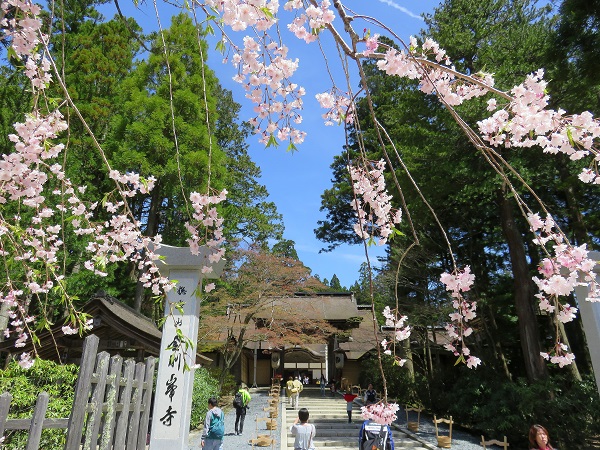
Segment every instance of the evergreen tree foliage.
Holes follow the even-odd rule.
[[[478,353],[508,378],[527,375],[530,380],[546,377],[538,353],[553,342],[538,343],[550,333],[549,323],[540,320],[542,331],[538,332],[531,278],[540,257],[527,238],[528,225],[519,214],[503,179],[495,175],[484,158],[470,143],[438,100],[420,92],[414,82],[382,75],[373,63],[365,62],[363,67],[368,77],[368,88],[377,117],[396,145],[389,153],[395,164],[401,158],[418,187],[400,171],[396,173],[402,198],[396,193],[395,204],[406,202],[407,207],[401,228],[405,236],[391,240],[387,263],[377,282],[384,302],[394,308],[397,300],[402,313],[407,313],[414,327],[436,327],[447,320],[446,293],[439,281],[440,273],[453,268],[445,241],[449,240],[459,265],[469,265],[477,281],[472,297],[478,301],[478,330],[482,339],[476,346]],[[431,35],[445,49],[459,69],[475,74],[493,67],[498,87],[508,89],[522,80],[524,76],[546,65],[545,55],[552,44],[553,19],[548,7],[538,7],[530,0],[494,0],[483,2],[467,0],[447,0],[425,18],[428,28],[422,32],[421,40]],[[352,229],[354,214],[349,205],[352,198],[346,167],[357,155],[359,138],[364,143],[369,160],[382,159],[377,134],[370,121],[366,100],[359,103],[360,130],[353,128],[347,152],[335,158],[332,166],[334,185],[322,195],[322,209],[327,211],[327,220],[320,222],[315,234],[332,248],[342,242],[352,243],[358,240]],[[537,195],[560,217],[575,217],[568,209],[566,193],[578,168],[559,159],[541,158],[534,150],[500,149],[499,154],[532,186],[546,186]],[[487,116],[485,99],[455,108],[468,125]],[[530,205],[537,201],[505,168],[505,173]],[[574,190],[573,203],[584,212],[592,206],[580,192]],[[565,229],[576,230],[576,220],[561,222]],[[390,187],[394,181],[391,177],[386,180]]]

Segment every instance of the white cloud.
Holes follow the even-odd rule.
[[[423,20],[423,18],[419,15],[412,12],[406,8],[401,6],[394,2],[390,0],[379,0],[380,2],[392,7],[404,13],[413,18],[420,19],[418,20]]]

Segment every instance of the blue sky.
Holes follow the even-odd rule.
[[[325,212],[320,212],[320,197],[324,190],[331,187],[331,171],[329,167],[335,155],[340,153],[344,142],[344,136],[342,127],[326,127],[321,116],[325,111],[320,108],[314,96],[331,88],[331,81],[327,75],[325,63],[317,43],[306,44],[285,31],[283,37],[290,49],[288,56],[301,59],[295,82],[306,88],[304,119],[301,128],[308,133],[306,140],[293,154],[285,151],[285,146],[266,148],[253,135],[250,139],[250,156],[262,169],[261,183],[265,185],[283,218],[285,226],[284,238],[294,241],[300,260],[322,279],[330,280],[335,273],[343,286],[350,287],[357,278],[360,266],[366,259],[363,245],[352,246],[344,245],[331,252],[318,253],[325,245],[316,239],[313,231],[317,226],[317,221],[325,219]],[[440,0],[347,0],[342,2],[357,13],[376,18],[385,24],[405,40],[411,35],[416,34],[425,26],[419,14],[430,12],[439,4]],[[215,52],[209,54],[208,64],[217,74],[222,85],[233,92],[234,99],[243,106],[240,119],[245,120],[253,116],[252,106],[245,97],[240,85],[231,80],[236,71],[231,64],[223,64],[221,55]],[[134,16],[145,29],[156,29],[156,21],[152,3],[141,3],[141,10],[134,11],[132,7],[121,4],[124,14]],[[346,85],[336,52],[329,52],[328,63],[336,83],[341,89]],[[376,257],[384,254],[383,248],[370,247],[369,256],[372,264],[377,262]],[[333,49],[333,40],[328,33],[322,33],[322,44],[327,51]],[[168,28],[172,9],[161,13],[162,28]],[[367,28],[373,33],[381,32],[372,26],[355,21],[356,30]],[[102,8],[104,16],[113,17],[115,5],[109,4]],[[245,33],[238,33],[236,40],[240,41]],[[353,89],[358,85],[354,80]],[[282,6],[286,0],[280,0]]]
[[[262,169],[262,183],[266,185],[271,198],[284,218],[285,228],[284,238],[294,240],[300,260],[322,279],[330,280],[335,273],[340,280],[342,285],[348,287],[357,279],[360,266],[366,259],[363,246],[341,246],[332,252],[318,253],[326,245],[316,239],[313,231],[317,226],[317,221],[325,219],[325,212],[319,212],[322,191],[331,187],[331,171],[329,167],[335,155],[341,152],[344,141],[344,133],[341,127],[326,127],[321,116],[325,111],[321,109],[314,98],[315,94],[329,89],[332,83],[326,75],[323,58],[316,43],[308,45],[292,37],[287,40],[290,51],[289,56],[296,56],[301,59],[296,81],[306,88],[304,120],[301,127],[308,133],[306,140],[294,154],[286,153],[285,148],[270,148],[266,149],[253,138],[250,149],[252,158]],[[343,3],[358,13],[378,18],[405,39],[421,30],[425,26],[419,14],[432,11],[439,4],[439,0],[348,0]],[[209,64],[217,73],[223,85],[232,91],[235,99],[244,106],[242,118],[251,117],[251,109],[236,83],[231,81],[234,71],[231,65],[215,65],[216,57]],[[338,86],[345,86],[343,74],[339,68],[339,61],[334,54],[328,61],[330,66],[335,72]],[[376,262],[376,256],[385,254],[383,248],[369,247],[370,263]],[[325,45],[330,45],[333,39],[325,33],[321,33]],[[355,24],[357,29],[368,27],[373,34],[378,31],[371,26]]]

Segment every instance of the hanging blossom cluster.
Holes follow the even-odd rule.
[[[41,32],[42,21],[38,18],[41,11],[40,7],[29,1],[15,0],[7,0],[0,3],[1,14],[0,27],[3,31],[6,38],[12,40],[11,45],[17,56],[24,63],[26,76],[30,79],[33,91],[43,90],[51,80],[50,63],[43,53],[37,51],[38,46],[42,43],[47,43],[47,35]],[[14,16],[9,19],[10,15]]]
[[[253,0],[206,0],[200,3],[221,13],[222,23],[235,31],[242,31],[250,27],[260,32],[254,37],[244,36],[242,46],[233,45],[232,41],[224,37],[223,43],[229,42],[234,53],[231,60],[239,73],[232,79],[242,85],[246,92],[246,96],[254,105],[255,116],[249,120],[261,143],[268,145],[277,145],[279,141],[289,141],[289,147],[293,148],[304,141],[306,133],[295,127],[303,121],[301,114],[305,89],[289,80],[298,68],[298,59],[287,58],[288,48],[270,37],[266,31],[277,23],[276,17],[279,7],[279,1]]]
[[[392,341],[385,339],[380,343],[386,355],[392,355],[392,348],[394,343],[402,341],[409,338],[411,333],[411,328],[406,323],[409,318],[405,315],[400,315],[396,309],[392,311],[390,307],[386,306],[383,311],[383,314],[386,320],[385,325],[394,329]],[[400,358],[394,354],[395,364],[402,366],[406,363],[406,359]]]
[[[367,163],[373,167],[368,171],[361,167],[347,167],[352,180],[352,186],[356,198],[350,203],[358,218],[357,222],[354,226],[354,230],[362,239],[369,240],[373,239],[377,236],[379,245],[383,245],[395,232],[395,225],[401,222],[402,210],[393,210],[390,201],[392,197],[387,193],[384,176],[385,162],[381,161]]]
[[[444,346],[446,350],[450,351],[462,361],[466,363],[468,368],[474,368],[481,364],[481,360],[471,354],[469,347],[465,344],[465,338],[472,334],[473,330],[467,323],[476,317],[476,301],[470,301],[464,297],[463,293],[470,290],[474,282],[475,277],[470,271],[470,267],[466,266],[462,271],[457,270],[452,273],[442,273],[440,280],[446,287],[446,290],[451,292],[452,302],[455,311],[449,315],[451,320],[445,327],[452,342],[445,344]]]
[[[222,202],[226,199],[227,191],[223,190],[217,195],[204,195],[194,192],[189,196],[194,210],[193,217],[194,223],[187,222],[185,225],[191,236],[187,240],[192,254],[197,255],[200,253],[200,243],[205,244],[209,251],[207,258],[210,265],[204,265],[201,269],[202,274],[211,273],[213,270],[212,266],[220,261],[224,258],[225,248],[221,246],[224,240],[223,229],[223,218],[219,216],[216,208],[210,205],[216,205]],[[215,283],[209,283],[204,287],[204,291],[208,293],[215,289]]]
[[[579,246],[571,246],[565,240],[562,234],[557,231],[555,222],[551,216],[547,216],[545,220],[538,215],[530,213],[527,218],[531,229],[535,236],[533,242],[548,252],[548,256],[542,260],[538,269],[541,277],[532,277],[540,292],[536,296],[539,301],[539,309],[554,315],[559,322],[566,323],[572,321],[576,316],[578,309],[567,303],[563,304],[559,297],[570,296],[578,285],[586,285],[589,290],[589,294],[585,301],[600,302],[600,289],[594,273],[595,261],[589,258],[586,244]],[[540,353],[545,359],[562,367],[571,363],[575,357],[561,340],[558,332],[554,347],[548,352]]]
[[[420,47],[415,37],[410,38],[409,51],[400,51],[389,47],[384,55],[375,53],[381,44],[377,40],[377,35],[367,40],[367,49],[362,53],[366,56],[380,58],[381,60],[377,62],[377,67],[387,74],[418,80],[421,91],[427,94],[438,94],[448,105],[457,106],[470,99],[483,96],[488,93],[486,86],[493,87],[494,79],[490,74],[484,73],[475,74],[470,80],[457,77],[453,70],[449,72],[444,66],[430,67],[423,64],[423,60],[428,60],[432,58],[438,63],[444,62],[449,67],[451,63],[445,51],[437,43],[428,37]]]
[[[329,24],[333,22],[335,18],[334,12],[329,8],[330,4],[329,0],[324,0],[317,6],[311,5],[305,9],[303,13],[297,16],[291,23],[287,25],[288,29],[299,39],[303,40],[307,43],[315,42],[318,38],[318,34]],[[304,8],[303,0],[291,0],[286,2],[284,9],[290,11],[299,10]]]
[[[563,109],[556,110],[548,109],[549,97],[547,93],[547,82],[543,79],[544,71],[540,70],[527,76],[524,82],[510,90],[507,95],[510,99],[505,107],[495,112],[492,116],[477,123],[482,137],[493,146],[518,147],[528,147],[539,146],[546,153],[554,154],[561,153],[568,155],[573,160],[591,157],[589,166],[583,169],[579,176],[580,180],[586,183],[600,184],[600,173],[598,167],[600,160],[600,152],[597,146],[597,141],[600,136],[600,122],[589,112],[568,116]],[[375,54],[379,45],[375,36],[367,40],[366,56],[383,58],[377,63],[379,69],[390,75],[395,75],[419,80],[421,90],[428,94],[435,93],[451,106],[455,106],[475,97],[480,97],[490,92],[494,85],[494,80],[491,74],[481,73],[458,79],[445,52],[435,41],[427,38],[420,47],[415,37],[411,37],[409,51],[399,51],[391,48],[383,55]],[[496,98],[488,100],[488,110],[493,111],[499,108]],[[433,59],[438,65],[434,68],[422,63]],[[442,62],[448,67],[443,67]]]
[[[369,420],[382,425],[390,425],[396,421],[397,417],[397,412],[399,408],[399,405],[395,403],[385,403],[380,401],[380,402],[366,406],[361,407],[361,417],[365,420]]]
[[[255,133],[260,135],[260,142],[269,145],[275,145],[275,139],[282,141],[290,141],[293,145],[303,143],[306,133],[293,126],[302,122],[302,117],[299,112],[303,106],[302,98],[305,94],[305,90],[289,80],[298,68],[298,59],[294,60],[287,58],[288,48],[283,45],[279,45],[273,41],[260,43],[257,39],[247,36],[244,39],[243,50],[235,54],[232,59],[233,64],[238,67],[238,75],[234,76],[235,81],[241,84],[247,92],[245,96],[255,104],[254,111],[257,115],[248,121],[254,128]],[[262,39],[267,41],[268,37],[264,35]]]
[[[320,93],[315,96],[321,107],[328,111],[321,116],[325,121],[325,125],[330,126],[343,123],[352,124],[354,121],[355,106],[353,101],[349,98],[347,93],[339,93],[337,89],[334,88],[329,92]]]
[[[231,27],[233,31],[242,31],[252,27],[259,31],[266,31],[276,23],[274,18],[279,8],[279,0],[205,0],[201,3],[221,13],[222,19],[225,25]]]
[[[539,146],[546,153],[554,154],[561,153],[568,155],[571,160],[578,160],[592,155],[590,166],[583,169],[579,176],[581,182],[600,184],[600,176],[598,169],[600,154],[596,143],[600,135],[600,122],[588,112],[567,117],[564,110],[547,109],[549,98],[546,87],[547,83],[543,78],[544,74],[543,69],[527,76],[525,81],[511,90],[513,100],[503,109],[498,110],[490,118],[477,122],[483,137],[494,146],[502,145],[506,147],[528,147]],[[491,100],[488,109],[493,110],[497,107],[496,101]]]

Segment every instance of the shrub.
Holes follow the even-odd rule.
[[[32,417],[38,394],[46,391],[49,395],[49,404],[45,417],[52,418],[68,418],[72,409],[74,396],[74,388],[79,368],[75,365],[60,365],[53,362],[37,359],[33,367],[27,370],[23,369],[15,362],[10,363],[7,369],[0,371],[0,392],[8,392],[13,396],[9,413],[9,418],[28,418]],[[65,442],[66,434],[66,429],[45,429],[42,433],[40,448],[62,448]],[[6,438],[3,449],[22,449],[26,447],[27,431],[11,431],[5,434]]]
[[[600,417],[600,402],[594,380],[588,376],[581,382],[574,380],[567,374],[554,375],[551,379],[529,383],[523,379],[512,382],[485,370],[475,372],[464,368],[458,381],[442,395],[444,402],[438,402],[436,408],[446,404],[447,411],[436,410],[453,416],[455,421],[490,436],[506,436],[515,448],[526,448],[529,427],[536,422],[548,429],[554,444],[559,448],[578,449],[585,448],[586,439],[598,433],[598,417]]]
[[[201,427],[208,409],[207,402],[211,396],[219,397],[218,379],[212,376],[210,371],[204,368],[200,368],[195,371],[192,399],[192,407],[191,414],[190,429],[195,429]]]

